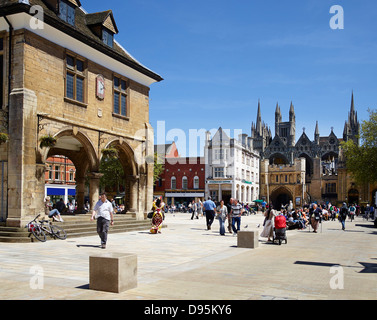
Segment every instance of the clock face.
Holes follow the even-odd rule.
[[[98,75],[96,79],[96,95],[98,99],[103,100],[104,100],[105,96],[105,83],[104,79],[102,75]]]

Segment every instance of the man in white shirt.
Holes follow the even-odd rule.
[[[110,201],[108,201],[105,193],[101,193],[100,199],[96,204],[92,213],[91,219],[93,222],[97,213],[97,232],[101,240],[101,248],[104,249],[106,248],[107,238],[108,233],[110,224],[112,225],[114,224],[113,211],[114,213],[113,206]]]

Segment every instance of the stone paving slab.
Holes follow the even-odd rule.
[[[189,214],[167,214],[165,223],[169,226],[162,230],[162,234],[152,235],[147,230],[120,234],[110,234],[106,250],[99,249],[99,236],[51,241],[44,243],[16,244],[0,243],[0,300],[27,299],[46,300],[50,299],[83,300],[119,299],[124,300],[309,300],[377,299],[377,229],[372,228],[372,222],[364,222],[360,217],[351,223],[347,221],[345,232],[338,221],[323,223],[323,232],[315,234],[306,230],[295,230],[287,231],[288,243],[280,246],[266,243],[266,239],[260,238],[260,246],[255,249],[245,249],[237,248],[237,238],[228,233],[224,236],[219,236],[217,220],[213,225],[212,230],[208,231],[205,227],[205,218],[191,220]],[[89,290],[89,256],[103,252],[135,253],[138,257],[138,287],[120,294],[108,293]],[[331,279],[340,272],[331,274],[330,270],[333,265],[341,266],[344,277],[344,289],[335,290],[330,287]],[[242,218],[242,227],[246,230],[263,230],[256,225],[263,223],[263,216],[259,214]],[[41,289],[36,285],[39,279],[43,280]]]

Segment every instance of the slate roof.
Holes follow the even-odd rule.
[[[115,40],[112,48],[103,43],[101,39],[90,29],[90,24],[102,22],[106,19],[111,12],[111,10],[92,14],[88,14],[81,8],[76,8],[75,26],[73,26],[59,18],[56,12],[46,5],[46,1],[40,0],[31,0],[27,1],[13,0],[0,0],[0,16],[13,14],[22,12],[29,13],[30,6],[34,5],[38,5],[42,7],[44,11],[44,22],[62,31],[96,49],[140,72],[157,81],[163,81],[162,77],[143,65],[134,58],[119,44]],[[24,3],[29,1],[29,5]]]

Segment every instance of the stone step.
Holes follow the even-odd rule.
[[[96,222],[90,220],[90,215],[74,216],[62,216],[64,222],[54,222],[55,225],[60,226],[67,232],[67,239],[88,236],[97,235]],[[137,220],[130,215],[114,215],[114,225],[110,227],[109,234],[144,230],[148,231],[151,225],[150,220]],[[26,230],[26,228],[22,228],[0,227],[0,242],[22,243],[29,242],[37,242],[33,235]],[[47,236],[48,240],[52,239],[48,234]]]

